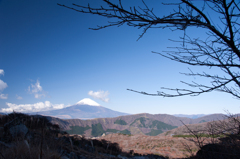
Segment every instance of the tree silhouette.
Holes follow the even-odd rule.
[[[240,65],[240,49],[240,22],[238,19],[240,16],[240,1],[234,0],[205,0],[201,1],[187,0],[179,0],[178,3],[170,3],[166,4],[162,3],[162,5],[172,5],[177,8],[173,12],[166,15],[156,15],[153,11],[143,0],[144,8],[137,6],[127,8],[123,7],[121,0],[117,1],[103,0],[107,5],[96,8],[89,6],[84,6],[76,4],[72,4],[72,6],[66,6],[62,4],[58,4],[58,5],[83,13],[94,14],[112,19],[114,20],[104,25],[89,29],[97,30],[113,26],[120,26],[125,24],[131,27],[136,27],[143,30],[142,34],[139,36],[138,41],[150,28],[169,28],[173,30],[181,30],[184,32],[184,36],[178,41],[173,42],[181,42],[179,47],[172,48],[172,51],[161,52],[153,52],[171,60],[193,66],[199,66],[212,68],[216,68],[222,71],[223,75],[210,74],[205,72],[199,73],[195,73],[190,70],[190,73],[183,73],[184,75],[205,78],[210,80],[209,85],[193,82],[190,83],[182,81],[181,82],[191,87],[191,89],[167,88],[162,87],[165,91],[159,91],[155,94],[129,89],[128,90],[147,95],[169,97],[185,96],[187,95],[196,96],[206,92],[217,91],[228,93],[239,99],[240,97],[240,75],[239,71]],[[206,39],[194,38],[185,34],[185,30],[189,27],[201,28],[205,29],[208,36]],[[166,93],[167,89],[173,91],[174,93]],[[213,15],[217,15],[218,19],[214,19]],[[209,15],[207,11],[210,11],[214,14]]]

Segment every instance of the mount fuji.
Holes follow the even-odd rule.
[[[76,103],[76,105],[86,105],[95,106],[99,106],[101,105],[96,102],[88,98],[85,98]]]
[[[38,112],[39,115],[50,116],[51,116],[63,119],[84,119],[103,118],[115,117],[120,116],[129,115],[129,114],[116,111],[106,108],[102,106],[96,102],[88,98],[85,98],[81,100],[74,105],[66,107],[62,109],[53,110],[47,111]]]

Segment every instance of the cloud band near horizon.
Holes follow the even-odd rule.
[[[52,110],[61,109],[65,107],[67,107],[63,104],[53,104],[49,101],[45,101],[44,103],[42,102],[40,102],[32,104],[19,104],[19,105],[11,103],[6,103],[6,105],[10,108],[3,108],[2,107],[1,112],[7,113],[10,113],[14,111],[19,112],[34,112],[45,111]]]

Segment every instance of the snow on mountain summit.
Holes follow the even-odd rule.
[[[100,106],[100,104],[98,104],[98,103],[94,101],[89,98],[85,98],[76,103],[78,105],[85,105],[96,106]]]

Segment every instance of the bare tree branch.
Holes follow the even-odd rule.
[[[107,5],[95,8],[90,5],[86,6],[75,4],[72,7],[61,4],[57,4],[63,7],[82,13],[93,14],[112,19],[108,24],[89,29],[97,30],[113,26],[121,26],[125,24],[131,27],[136,27],[143,30],[138,39],[139,41],[147,31],[152,28],[169,28],[173,30],[184,30],[184,37],[179,39],[181,41],[171,41],[184,44],[176,47],[168,48],[172,51],[157,52],[153,51],[152,53],[158,54],[165,58],[181,63],[193,66],[216,68],[223,72],[223,76],[209,74],[204,72],[202,73],[183,73],[184,75],[205,78],[210,80],[209,85],[202,84],[194,82],[182,82],[193,89],[166,88],[162,87],[163,90],[176,92],[172,94],[161,91],[157,91],[157,93],[146,93],[146,92],[127,89],[128,90],[146,95],[169,97],[187,96],[185,95],[196,96],[207,92],[218,91],[228,93],[239,99],[240,97],[240,49],[240,22],[239,24],[240,11],[239,2],[235,0],[203,0],[203,6],[196,5],[195,1],[191,0],[181,0],[177,3],[172,3],[164,4],[173,6],[173,12],[165,15],[158,15],[152,10],[154,9],[148,7],[147,2],[142,1],[144,7],[135,6],[128,9],[124,7],[121,0],[117,2],[108,0],[102,0]],[[185,30],[189,27],[204,28],[208,37],[205,39],[195,39],[185,34]],[[218,20],[208,13],[209,10],[218,16]]]

